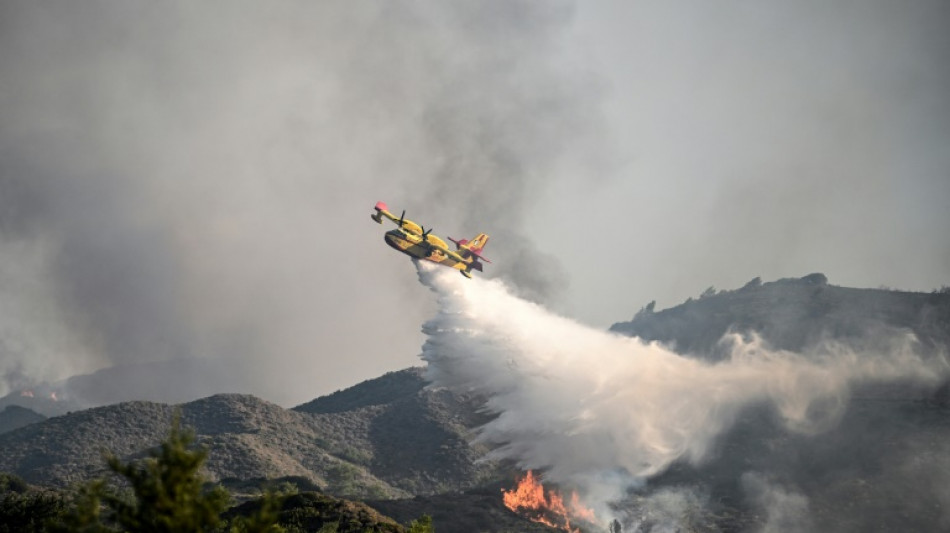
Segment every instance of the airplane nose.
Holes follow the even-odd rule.
[[[387,232],[384,236],[384,240],[389,246],[393,248],[401,251],[401,248],[397,244],[397,236],[392,232]]]

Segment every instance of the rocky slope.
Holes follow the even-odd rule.
[[[501,507],[498,492],[505,477],[497,465],[477,462],[485,450],[467,444],[470,431],[485,421],[478,400],[426,388],[419,368],[387,374],[288,410],[243,394],[218,395],[176,406],[146,402],[130,402],[66,414],[0,434],[0,471],[12,471],[31,482],[61,487],[104,474],[101,451],[108,448],[125,459],[138,457],[165,437],[175,409],[210,450],[207,475],[234,488],[261,478],[293,476],[332,495],[373,501],[372,506],[404,523],[426,512],[434,516],[439,531],[527,531],[534,527]],[[810,435],[788,430],[774,411],[763,404],[746,410],[709,459],[701,465],[677,464],[635,491],[619,507],[645,531],[677,522],[682,529],[701,531],[794,530],[849,531],[886,530],[941,530],[950,528],[950,460],[950,396],[947,386],[924,394],[856,394],[836,426]],[[632,321],[613,325],[612,331],[672,344],[678,351],[714,361],[727,356],[717,343],[726,331],[757,332],[776,348],[799,350],[831,338],[859,350],[910,332],[920,341],[916,347],[928,357],[944,357],[950,341],[950,294],[944,291],[929,294],[832,286],[821,274],[763,284],[755,279],[740,290],[708,292],[702,297],[660,312],[646,306]]]
[[[24,426],[46,420],[46,417],[30,409],[16,405],[9,405],[0,412],[0,434],[2,434]]]
[[[659,497],[687,502],[680,511],[691,518],[682,526],[699,530],[890,531],[946,530],[950,525],[950,494],[945,489],[950,479],[950,408],[946,382],[942,387],[921,390],[910,386],[862,388],[854,391],[840,420],[832,427],[813,432],[796,432],[787,428],[774,410],[765,405],[750,407],[718,445],[715,455],[700,465],[676,464],[629,499],[629,514],[643,516],[655,511]],[[927,358],[944,358],[950,345],[950,293],[940,291],[928,294],[876,289],[856,289],[827,285],[824,275],[814,275],[762,284],[755,280],[739,290],[712,293],[656,313],[648,305],[631,321],[613,325],[613,331],[665,343],[696,357],[717,361],[728,355],[717,342],[727,331],[757,332],[774,347],[797,351],[830,339],[848,345],[859,354],[869,348],[885,349],[895,338],[911,333],[919,340],[913,347]]]
[[[341,396],[317,400],[292,411],[247,395],[218,395],[177,406],[146,402],[129,402],[67,414],[0,435],[0,471],[12,472],[32,483],[63,487],[104,474],[102,450],[109,450],[123,458],[135,458],[165,437],[174,413],[180,408],[183,424],[194,428],[200,443],[210,448],[206,474],[213,480],[267,478],[298,475],[339,496],[386,498],[432,493],[475,486],[493,474],[492,464],[475,465],[478,452],[467,445],[466,432],[476,418],[473,405],[446,392],[425,390],[418,368],[385,375],[379,380],[398,383],[398,391],[388,397],[353,403],[344,408],[326,409]],[[358,386],[358,390],[375,390],[374,379]]]
[[[358,420],[362,425],[358,428],[344,428],[345,441],[338,444],[349,449],[348,455],[356,462],[369,466],[373,472],[385,479],[401,479],[398,485],[414,494],[428,494],[471,487],[491,478],[496,471],[492,464],[475,464],[485,449],[471,446],[468,441],[471,430],[488,420],[478,411],[479,401],[440,390],[426,390],[421,369],[416,368],[388,374],[297,407],[295,411],[311,414],[329,425],[346,420],[350,424]]]
[[[916,335],[925,350],[945,349],[950,343],[950,292],[917,293],[880,289],[859,289],[829,285],[824,274],[813,274],[797,279],[785,279],[762,284],[758,277],[738,290],[715,292],[711,290],[699,298],[655,313],[650,305],[644,308],[631,321],[615,323],[610,329],[615,332],[670,344],[680,353],[690,353],[713,359],[721,357],[716,345],[724,334],[730,331],[758,333],[776,348],[798,351],[823,340],[832,339],[861,346],[880,341],[895,334],[910,332]]]
[[[431,516],[437,531],[449,533],[456,532],[505,532],[536,533],[553,532],[552,528],[532,521],[510,511],[504,506],[500,497],[500,485],[493,484],[461,492],[450,492],[429,496],[421,496],[409,499],[374,501],[368,502],[372,507],[402,523],[407,523],[416,517],[426,514]]]

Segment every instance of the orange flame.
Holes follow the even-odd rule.
[[[34,394],[32,390],[24,390],[20,392],[21,397],[26,397],[33,398]]]
[[[58,401],[58,399],[56,393],[57,392],[51,392],[50,395],[50,399],[54,401],[54,402]]]
[[[543,486],[535,477],[530,469],[513,490],[509,491],[503,490],[503,500],[506,507],[514,512],[520,512],[533,521],[540,523],[572,533],[579,533],[580,530],[571,526],[571,519],[577,519],[596,523],[596,518],[592,510],[582,505],[576,492],[571,492],[570,505],[565,505],[563,497],[554,490],[545,490]]]
[[[580,503],[579,498],[576,492],[571,492],[571,505],[570,507],[572,515],[576,517],[589,522],[596,523],[597,521],[596,517],[592,509],[589,508]]]

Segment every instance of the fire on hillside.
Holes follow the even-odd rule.
[[[20,391],[19,396],[22,398],[37,398],[37,396],[33,389],[24,389]],[[51,391],[48,395],[49,399],[55,402],[59,401],[56,391]],[[38,398],[43,398],[42,393]]]
[[[524,477],[519,480],[517,486],[510,491],[502,490],[504,503],[506,507],[514,512],[521,514],[536,522],[572,533],[579,533],[580,529],[576,527],[577,520],[596,524],[596,518],[592,510],[580,503],[577,493],[572,491],[568,504],[556,490],[545,489],[530,469]]]

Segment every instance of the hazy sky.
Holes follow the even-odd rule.
[[[831,283],[848,286],[897,288],[928,291],[950,283],[950,63],[950,4],[937,1],[886,2],[864,0],[787,2],[619,2],[579,4],[573,36],[588,49],[589,66],[608,88],[603,103],[619,164],[602,186],[591,188],[579,179],[562,181],[531,216],[533,227],[588,236],[558,240],[565,269],[571,273],[573,309],[596,324],[620,320],[626,311],[616,295],[628,295],[638,305],[656,298],[659,309],[673,305],[709,287],[736,288],[757,275],[767,280],[824,271]],[[575,210],[569,224],[553,215],[560,210]]]
[[[115,364],[196,356],[233,360],[234,387],[289,405],[419,361],[421,325],[435,308],[409,262],[382,244],[383,228],[368,219],[378,199],[445,237],[490,232],[488,271],[516,285],[520,294],[598,327],[629,318],[650,299],[667,308],[709,287],[734,288],[759,275],[765,280],[822,271],[833,284],[930,290],[950,282],[950,6],[945,2],[609,2],[527,1],[305,2],[45,2],[1,0],[0,5],[0,376],[0,390]]]

